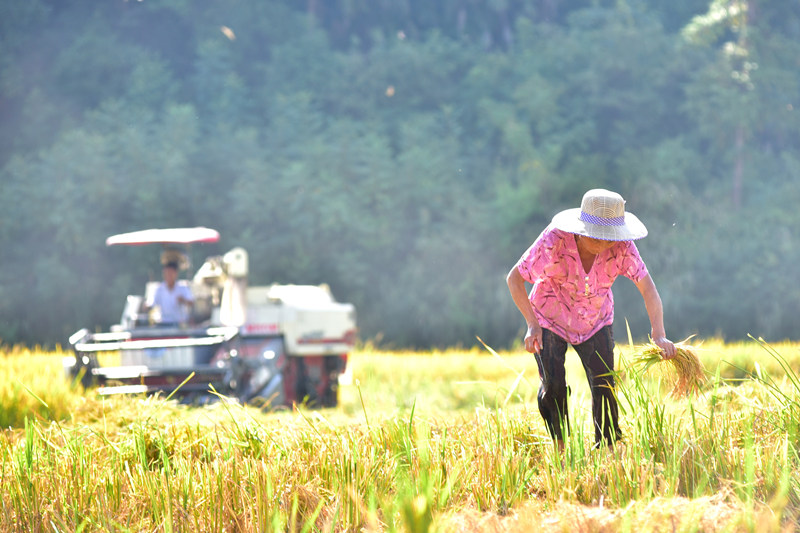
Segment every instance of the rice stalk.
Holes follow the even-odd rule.
[[[676,356],[670,359],[664,359],[660,348],[652,340],[648,343],[639,347],[632,357],[632,366],[639,368],[642,374],[648,372],[652,367],[657,366],[662,376],[670,380],[675,380],[670,394],[675,398],[681,398],[700,391],[708,380],[706,371],[697,354],[698,348],[687,343],[690,337],[682,341],[674,344],[677,350]]]

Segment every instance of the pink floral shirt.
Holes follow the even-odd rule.
[[[620,241],[610,248],[598,254],[589,272],[585,271],[579,256],[576,242],[573,234],[548,226],[518,261],[517,267],[522,277],[533,285],[529,298],[541,327],[551,330],[572,344],[585,342],[604,326],[612,324],[614,317],[614,304],[611,286],[619,274],[638,282],[649,273],[633,241]]]

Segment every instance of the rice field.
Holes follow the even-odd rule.
[[[206,531],[210,532],[447,531],[488,532],[793,531],[800,528],[800,343],[755,341],[732,344],[692,339],[694,352],[705,370],[706,382],[686,395],[672,395],[674,374],[654,371],[668,363],[656,362],[646,371],[635,363],[647,346],[618,345],[618,390],[624,441],[607,450],[592,450],[590,394],[577,355],[567,354],[572,430],[563,456],[553,449],[535,403],[538,380],[534,358],[520,350],[497,353],[481,346],[430,353],[383,351],[365,345],[352,354],[336,409],[313,410],[302,407],[270,414],[224,401],[196,409],[154,397],[100,398],[65,381],[61,367],[62,352],[10,347],[0,351],[0,506],[0,531]]]

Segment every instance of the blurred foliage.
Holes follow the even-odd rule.
[[[104,328],[117,321],[127,292],[139,292],[155,270],[156,250],[104,248],[107,235],[151,227],[206,225],[222,231],[222,242],[192,250],[201,258],[240,245],[250,250],[252,282],[329,283],[337,299],[356,303],[362,337],[397,347],[473,345],[477,335],[497,347],[513,345],[524,325],[506,290],[504,276],[557,210],[577,206],[585,189],[602,186],[619,191],[651,231],[639,246],[663,297],[668,334],[677,340],[693,333],[739,339],[750,333],[770,339],[795,337],[800,304],[798,223],[800,139],[800,6],[782,0],[525,0],[368,2],[267,0],[256,2],[157,0],[107,2],[34,0],[0,6],[0,339],[7,343],[62,343],[79,327]],[[637,339],[650,331],[642,300],[630,282],[617,284],[618,338],[627,319]]]

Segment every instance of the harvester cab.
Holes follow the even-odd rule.
[[[101,394],[134,393],[155,393],[174,394],[188,402],[199,403],[215,400],[220,395],[267,407],[279,407],[304,402],[311,406],[330,407],[337,405],[339,376],[343,373],[356,336],[355,310],[352,304],[336,302],[326,285],[286,285],[248,286],[248,253],[242,248],[235,248],[223,255],[208,257],[189,281],[181,282],[190,289],[192,304],[182,321],[161,321],[156,309],[146,307],[161,282],[147,282],[144,294],[127,296],[119,324],[112,326],[108,332],[95,333],[83,328],[68,339],[76,355],[65,360],[65,368],[70,376],[88,386],[97,385]],[[108,237],[107,246],[162,244],[162,264],[180,263],[186,255],[179,248],[190,244],[219,241],[219,234],[215,230],[200,227],[145,230]]]

